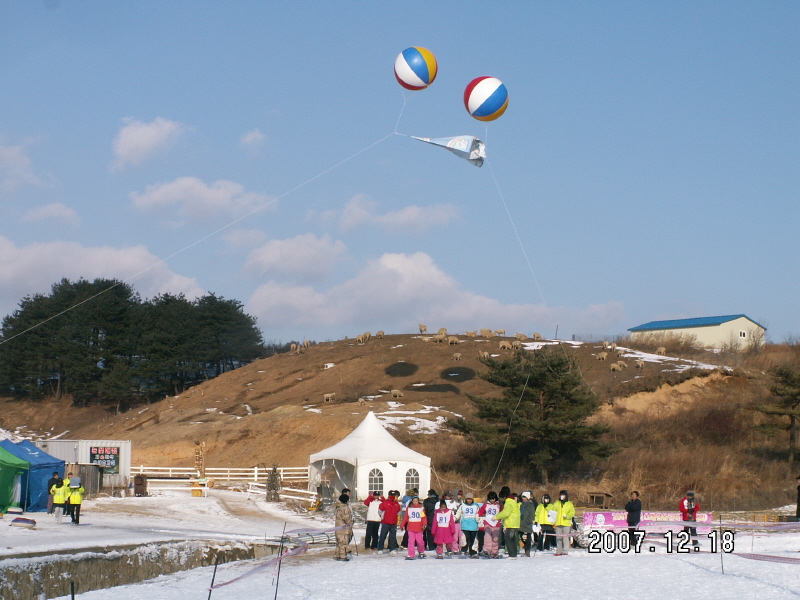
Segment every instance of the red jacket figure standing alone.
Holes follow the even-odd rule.
[[[700,508],[699,504],[695,498],[695,493],[689,490],[680,502],[679,507],[683,521],[696,521],[696,516]],[[696,527],[687,527],[682,528],[686,532],[692,537],[692,542],[695,546],[699,545],[697,538],[697,532]]]

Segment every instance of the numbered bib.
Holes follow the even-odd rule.
[[[417,522],[421,521],[423,512],[421,508],[408,508],[408,520],[413,522]]]
[[[487,506],[486,511],[486,516],[492,518],[493,518],[498,514],[499,510],[499,506]]]
[[[474,518],[477,514],[477,507],[474,505],[468,506],[470,505],[463,505],[462,510],[463,516],[469,518]]]
[[[449,525],[449,515],[445,514],[438,514],[437,517],[437,522],[439,526],[445,527]]]

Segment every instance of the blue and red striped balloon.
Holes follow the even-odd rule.
[[[423,47],[410,47],[401,52],[395,62],[394,71],[398,82],[405,88],[411,90],[422,90],[432,84],[436,77],[438,69],[437,61],[433,53]]]
[[[483,76],[472,80],[465,89],[464,96],[464,104],[471,117],[481,121],[493,121],[503,115],[508,105],[508,93],[504,84],[497,78]]]

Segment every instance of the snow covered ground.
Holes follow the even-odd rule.
[[[23,515],[37,521],[36,529],[30,530],[10,526],[12,514],[0,520],[0,559],[24,553],[73,549],[109,545],[123,545],[161,541],[190,539],[256,541],[269,537],[280,536],[285,522],[292,526],[308,526],[310,520],[262,501],[246,500],[246,493],[211,489],[208,498],[191,497],[188,486],[185,490],[165,490],[151,497],[105,498],[85,501],[82,508],[81,525],[76,527],[69,524],[69,518],[65,518],[60,526],[47,513],[27,513]],[[324,527],[325,521],[313,521]]]
[[[617,349],[623,352],[620,358],[636,361],[636,360],[673,366],[674,368],[664,370],[671,370],[677,372],[682,372],[693,368],[705,370],[713,370],[722,368],[717,365],[709,364],[691,360],[674,357],[658,355],[653,353],[649,353],[618,346]],[[542,341],[524,342],[522,344],[524,348],[529,351],[533,351],[538,350],[546,346],[560,344],[566,344],[576,347],[583,345],[585,342],[562,340],[540,340]],[[603,352],[601,348],[598,352]]]
[[[782,599],[800,596],[800,566],[759,562],[728,555],[723,556],[725,575],[718,554],[668,555],[662,550],[656,554],[630,555],[612,554],[590,555],[583,551],[573,551],[567,558],[538,553],[535,557],[496,561],[459,559],[406,561],[402,554],[393,556],[362,552],[347,563],[334,562],[329,555],[314,553],[290,559],[282,567],[278,597],[285,599],[333,599],[347,597],[392,597],[423,596],[427,598],[478,597],[487,595],[498,597],[536,594],[537,590],[561,600],[584,599],[739,598]],[[114,589],[115,596],[133,600],[183,600],[187,598],[206,598],[213,568],[203,568],[162,577],[140,584]],[[274,569],[269,569],[223,588],[215,589],[211,597],[216,600],[267,597],[274,595]],[[797,555],[798,535],[775,534],[768,539],[756,538],[756,550],[776,555]],[[216,583],[229,581],[253,568],[260,561],[247,561],[220,566]],[[84,600],[108,599],[109,590],[80,594]]]
[[[573,550],[568,557],[556,557],[549,553],[516,560],[460,559],[404,561],[404,554],[389,556],[360,550],[349,563],[334,562],[330,548],[313,548],[308,554],[287,560],[281,569],[279,599],[332,599],[344,597],[395,597],[420,596],[434,598],[499,596],[542,593],[560,600],[623,598],[744,598],[779,599],[800,597],[800,564],[761,562],[726,554],[721,557],[708,551],[708,542],[703,542],[703,552],[690,554],[668,554],[661,544],[650,554],[646,541],[643,554],[594,554]],[[298,515],[261,501],[247,500],[244,493],[211,489],[209,498],[194,498],[181,491],[163,491],[163,495],[147,498],[102,499],[85,502],[80,528],[64,524],[59,527],[46,514],[31,514],[37,521],[36,531],[7,527],[6,519],[0,520],[0,560],[21,553],[172,540],[192,539],[253,541],[280,535],[286,521],[287,528],[331,526],[331,521]],[[138,584],[79,594],[81,600],[99,600],[114,597],[130,600],[185,600],[189,598],[207,598],[213,567],[172,574]],[[800,533],[740,533],[736,536],[736,551],[800,559]],[[211,593],[214,600],[274,597],[274,572],[271,568]],[[216,583],[229,581],[264,563],[265,559],[220,565]],[[356,530],[356,540],[361,541],[364,530]]]

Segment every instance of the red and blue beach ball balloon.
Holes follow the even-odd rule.
[[[398,82],[405,88],[411,90],[422,90],[432,84],[436,77],[438,69],[437,61],[433,53],[423,47],[410,47],[400,53],[395,62],[394,72]]]
[[[481,121],[492,121],[498,119],[506,111],[508,104],[508,93],[504,84],[498,78],[483,76],[472,80],[467,86],[464,93],[464,104],[471,117]]]

